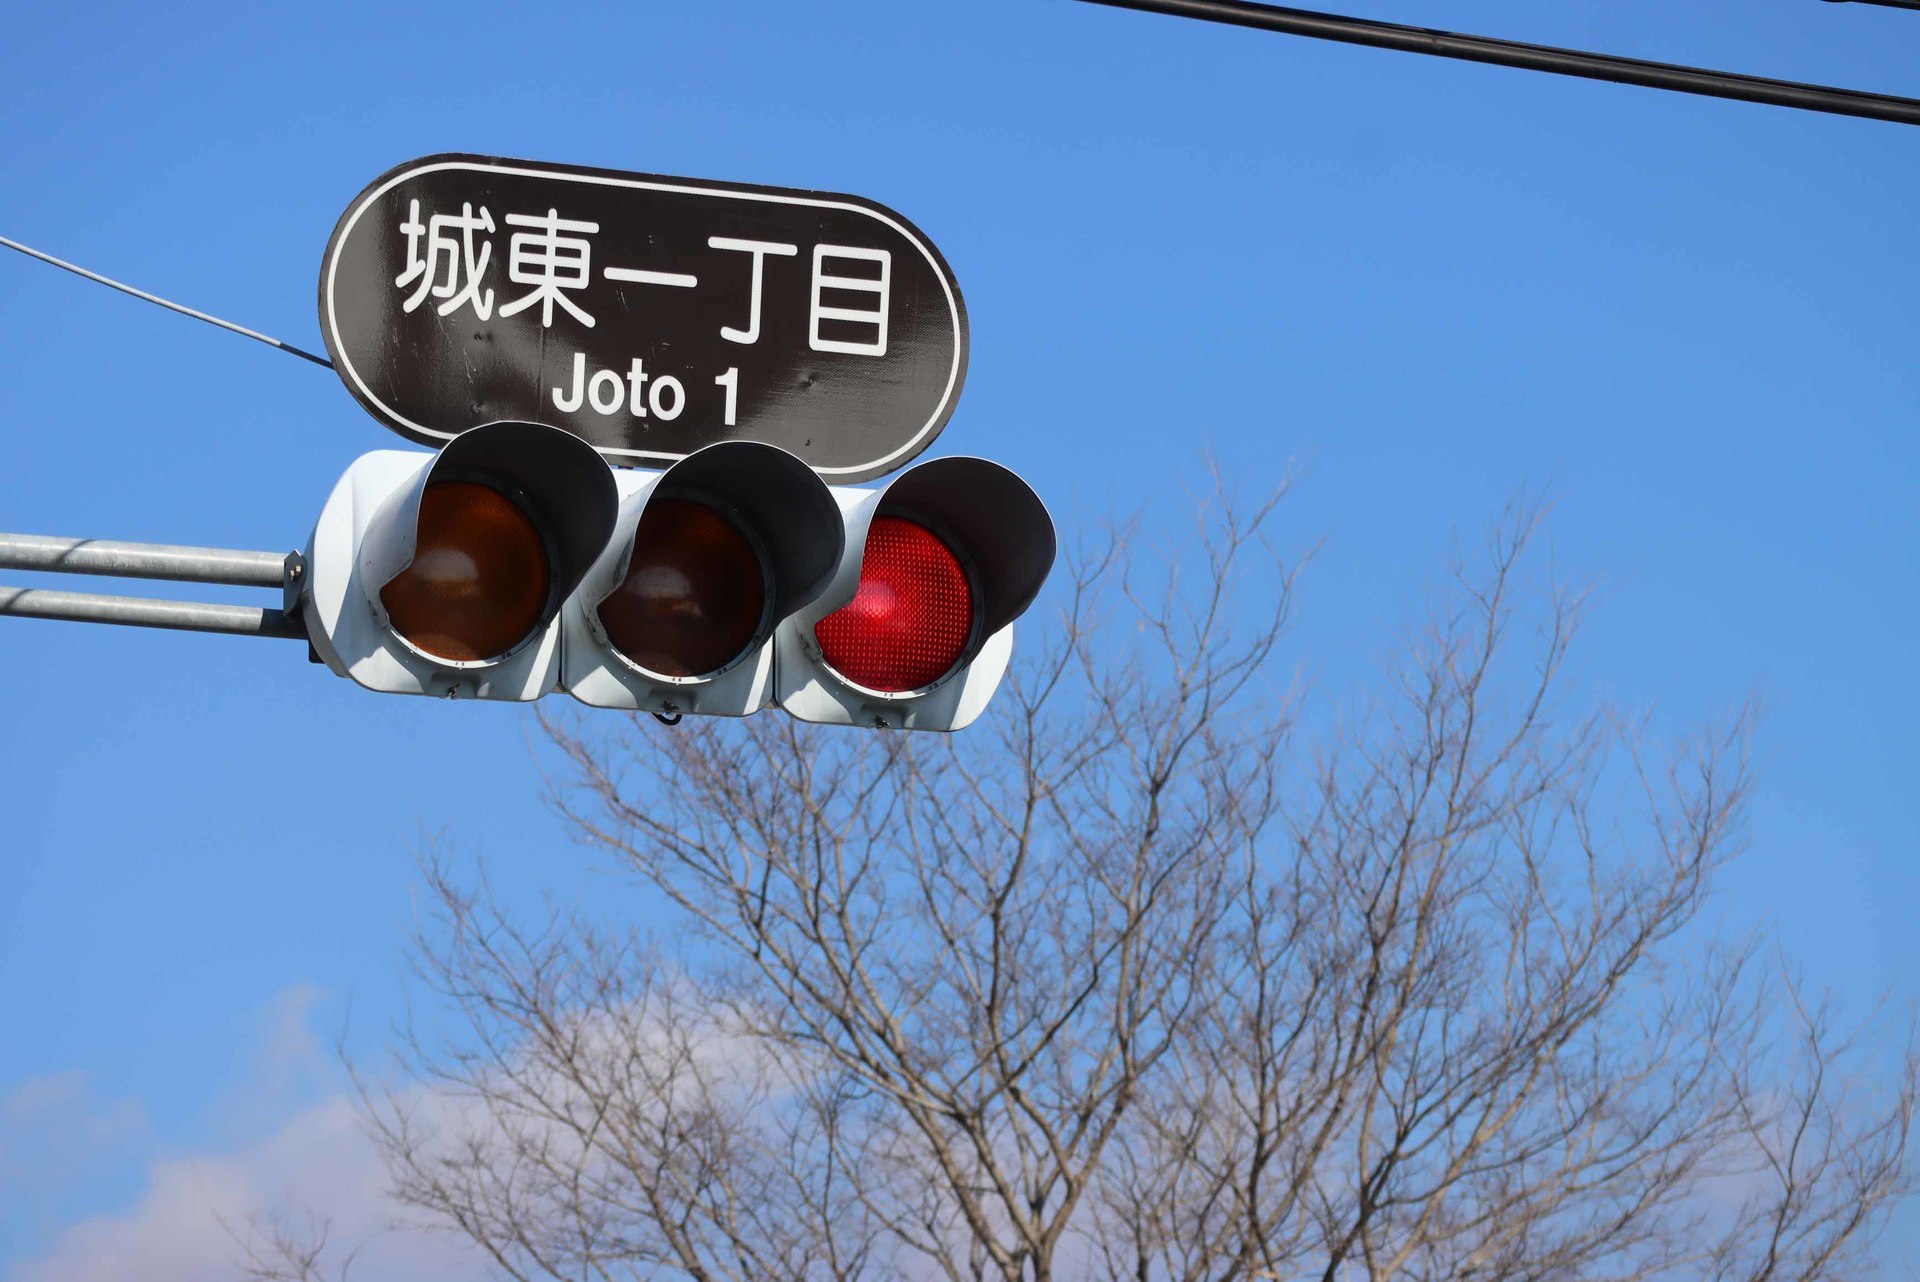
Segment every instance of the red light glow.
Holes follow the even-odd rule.
[[[966,572],[950,548],[927,528],[902,517],[881,515],[873,519],[865,548],[859,585],[854,600],[815,625],[815,637],[826,663],[859,686],[886,693],[902,693],[927,687],[948,673],[962,659],[974,628],[972,593]]]

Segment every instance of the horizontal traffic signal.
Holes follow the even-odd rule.
[[[1054,528],[1037,496],[1009,470],[981,459],[941,459],[911,467],[883,489],[829,487],[791,453],[741,440],[710,445],[661,471],[615,470],[577,437],[533,423],[495,423],[461,434],[435,455],[383,450],[357,459],[329,496],[306,555],[309,571],[300,607],[317,655],[335,671],[379,691],[526,701],[563,688],[593,706],[671,714],[748,715],[774,701],[802,720],[951,731],[975,719],[1005,673],[1013,621],[1034,599],[1054,560]]]

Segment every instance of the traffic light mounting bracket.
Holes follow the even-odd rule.
[[[281,589],[283,608],[235,605],[0,586],[0,616],[34,618],[304,640],[307,632],[298,610],[286,608],[292,566],[298,555],[235,549],[0,533],[0,569]]]

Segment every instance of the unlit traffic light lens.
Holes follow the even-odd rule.
[[[901,693],[926,688],[953,669],[965,653],[973,628],[973,596],[966,572],[950,548],[927,528],[900,516],[875,516],[869,530],[858,589],[852,602],[817,623],[814,634],[826,663],[857,685],[885,693]]]
[[[393,629],[422,652],[449,661],[471,661],[495,658],[513,650],[540,625],[546,612],[551,573],[544,541],[533,521],[512,499],[485,485],[463,480],[430,483],[421,494],[414,558],[409,566],[381,589],[380,597]]]
[[[760,558],[742,530],[711,507],[687,499],[660,499],[649,502],[638,521],[627,575],[600,605],[597,613],[608,640],[631,661],[650,672],[673,677],[700,676],[724,668],[748,649],[758,637],[766,610],[767,592]]]

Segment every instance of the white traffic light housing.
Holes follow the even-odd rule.
[[[699,450],[662,471],[614,470],[581,438],[540,424],[502,421],[462,432],[436,454],[381,450],[358,458],[335,486],[312,533],[296,608],[317,656],[335,672],[377,691],[527,701],[563,688],[591,706],[674,714],[747,716],[773,702],[807,722],[952,731],[976,720],[1002,679],[1010,659],[1012,622],[1035,600],[1056,555],[1053,525],[1037,495],[1010,470],[980,458],[945,458],[913,466],[883,488],[828,487],[796,456],[764,443],[727,440]]]
[[[953,731],[976,720],[1004,675],[1011,654],[1012,622],[1033,602],[1051,568],[1057,546],[1052,521],[1034,491],[1013,472],[988,460],[960,457],[919,463],[880,490],[835,489],[847,529],[844,553],[833,582],[817,601],[791,616],[775,631],[775,700],[792,715],[810,722]]]
[[[735,440],[707,446],[659,473],[624,471],[618,475],[621,512],[609,543],[566,605],[562,618],[562,685],[578,699],[595,706],[657,712],[741,716],[757,711],[770,700],[773,678],[772,634],[781,621],[820,597],[841,565],[845,534],[838,506],[817,474],[784,449]]]
[[[533,423],[498,422],[460,433],[436,454],[381,450],[358,458],[337,484],[321,513],[306,555],[307,583],[301,606],[314,650],[333,671],[377,691],[527,701],[556,689],[559,676],[561,607],[609,541],[619,505],[612,471],[590,445],[566,432]]]

